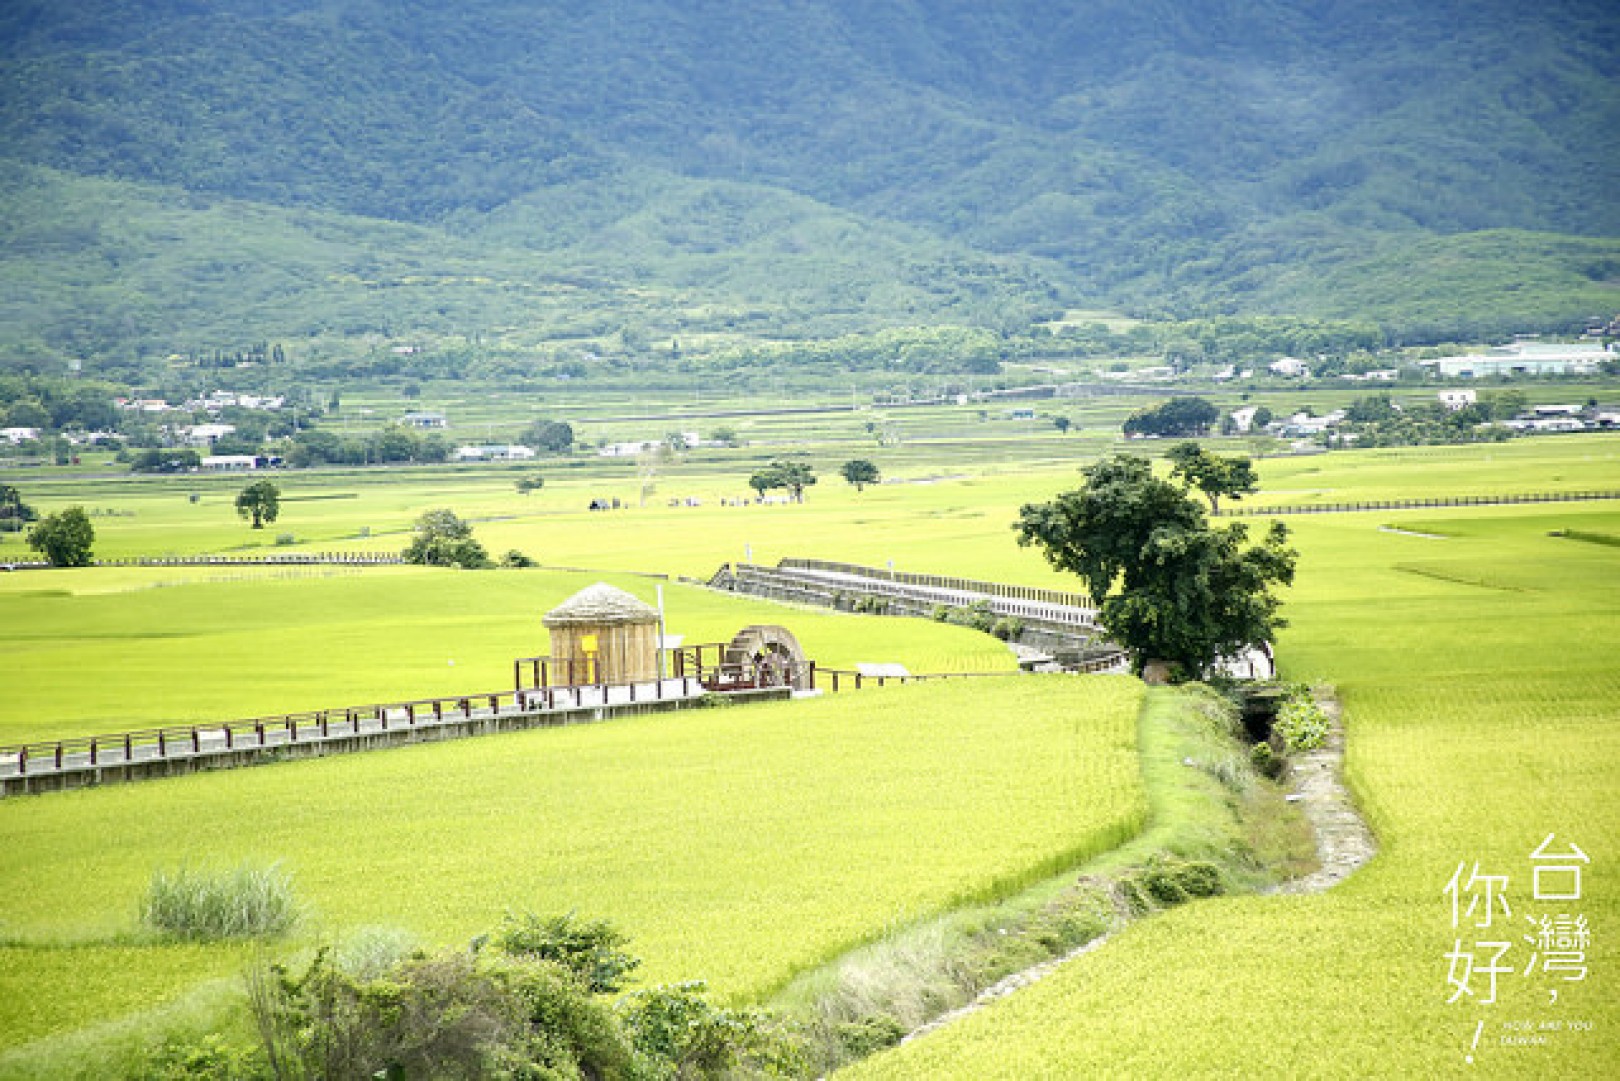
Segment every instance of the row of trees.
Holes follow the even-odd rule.
[[[766,491],[784,488],[796,502],[802,503],[804,490],[818,481],[813,468],[807,463],[778,459],[751,475],[748,484],[762,499]],[[875,464],[866,459],[854,459],[844,463],[839,470],[841,476],[859,491],[864,491],[865,485],[880,483],[882,473]]]

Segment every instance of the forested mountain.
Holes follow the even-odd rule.
[[[995,0],[107,0],[6,0],[0,13],[0,188],[7,212],[0,280],[52,302],[50,320],[18,292],[0,310],[5,340],[102,354],[227,321],[227,311],[182,283],[198,273],[248,300],[243,334],[275,334],[285,307],[315,315],[322,331],[379,323],[363,299],[309,302],[318,281],[462,278],[463,287],[390,309],[389,327],[506,325],[522,307],[464,286],[479,275],[532,289],[571,279],[663,293],[669,309],[770,312],[774,333],[811,335],[908,321],[1013,326],[1066,306],[1122,306],[1145,312],[1267,311],[1378,318],[1395,327],[1446,329],[1485,316],[1555,324],[1611,307],[1620,266],[1620,21],[1608,0]],[[222,221],[252,218],[244,237],[221,237]],[[311,241],[321,231],[349,233],[346,245]]]

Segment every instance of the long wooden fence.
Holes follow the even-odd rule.
[[[829,572],[880,581],[938,589],[945,589],[1022,601],[1084,609],[1094,608],[1091,598],[1082,593],[997,583],[954,576],[923,574],[831,561],[790,557],[779,560],[777,567],[782,570],[804,570]]]
[[[1573,502],[1620,499],[1620,490],[1586,490],[1582,491],[1478,495],[1396,500],[1341,502],[1321,504],[1300,504],[1245,507],[1241,505],[1225,508],[1217,512],[1219,517],[1269,516],[1461,507]]]
[[[611,684],[560,686],[471,694],[290,713],[218,722],[172,726],[0,746],[0,782],[50,773],[90,770],[281,749],[295,746],[429,729],[471,722],[579,710],[644,705],[701,697],[705,690],[699,680],[682,678]]]

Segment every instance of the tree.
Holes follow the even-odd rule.
[[[1209,501],[1211,513],[1219,513],[1219,497],[1226,496],[1236,500],[1257,490],[1258,479],[1250,459],[1242,457],[1226,457],[1211,453],[1195,442],[1188,441],[1176,445],[1169,450],[1168,457],[1173,464],[1172,474],[1203,493]]]
[[[545,481],[543,476],[537,473],[519,477],[514,484],[518,493],[526,495],[544,487]]]
[[[1152,435],[1164,437],[1198,436],[1206,434],[1219,418],[1219,410],[1209,402],[1197,397],[1184,396],[1171,398],[1159,405],[1138,410],[1124,423],[1123,430],[1128,435]]]
[[[196,450],[188,449],[147,449],[135,457],[131,464],[131,472],[175,473],[195,470],[200,466],[201,458]]]
[[[772,461],[768,467],[750,476],[749,485],[762,497],[766,490],[777,488],[787,489],[795,502],[803,503],[803,489],[818,483],[812,467],[804,463],[780,459]]]
[[[20,532],[26,523],[38,520],[37,512],[32,506],[22,502],[19,489],[9,484],[0,484],[0,532]]]
[[[1053,418],[1052,422],[1055,428],[1062,434],[1066,434],[1072,427],[1072,420],[1066,416],[1059,415]]]
[[[240,517],[247,518],[251,517],[251,528],[259,529],[266,523],[273,523],[279,517],[279,490],[275,484],[267,479],[248,484],[236,497],[235,506]]]
[[[518,438],[518,442],[529,446],[540,452],[562,454],[570,451],[575,441],[575,436],[570,423],[544,419],[538,419],[530,424]]]
[[[858,459],[848,461],[840,468],[840,473],[847,482],[856,487],[858,492],[863,491],[865,485],[878,483],[880,479],[880,470],[875,464],[868,460]]]
[[[76,506],[45,517],[30,529],[27,536],[29,546],[40,552],[51,565],[59,567],[73,567],[88,566],[91,561],[91,551],[94,539],[94,530],[83,508]]]
[[[489,555],[481,544],[472,537],[472,527],[447,508],[427,511],[420,516],[414,526],[414,537],[402,554],[406,563],[440,566],[456,566],[466,568],[485,568],[491,565]]]
[[[1261,543],[1249,545],[1247,527],[1240,523],[1222,529],[1210,526],[1201,507],[1179,486],[1155,476],[1147,459],[1118,454],[1085,469],[1086,484],[1047,503],[1024,505],[1015,524],[1020,545],[1039,546],[1052,566],[1079,575],[1098,604],[1100,622],[1112,639],[1130,652],[1137,672],[1153,661],[1168,662],[1186,676],[1205,676],[1221,658],[1268,641],[1286,623],[1276,614],[1279,604],[1270,587],[1292,583],[1297,553],[1286,547],[1287,527],[1273,522]]]

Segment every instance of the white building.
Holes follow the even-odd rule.
[[[1267,366],[1271,374],[1292,378],[1302,377],[1308,374],[1309,368],[1307,362],[1299,358],[1289,357],[1283,357]]]
[[[34,427],[9,427],[0,429],[0,437],[15,445],[39,439],[41,429]]]
[[[1477,403],[1477,392],[1471,389],[1462,389],[1460,390],[1445,390],[1439,391],[1437,396],[1440,403],[1447,411],[1457,411]]]
[[[205,471],[246,471],[258,469],[263,459],[253,455],[210,455],[200,458],[200,468]]]
[[[1236,431],[1246,433],[1253,429],[1254,418],[1260,408],[1256,406],[1245,406],[1231,411],[1229,415]]]
[[[401,421],[403,425],[419,429],[444,429],[448,427],[446,414],[439,412],[425,412],[409,412],[404,415]]]
[[[1436,375],[1449,378],[1510,377],[1520,375],[1577,375],[1592,374],[1604,360],[1614,356],[1599,343],[1554,343],[1518,342],[1477,354],[1440,358],[1420,362],[1425,366],[1434,368]]]
[[[605,457],[634,457],[648,451],[654,450],[663,445],[661,441],[643,441],[641,442],[627,442],[604,444],[598,448],[598,455]]]
[[[176,433],[186,444],[196,447],[211,446],[220,439],[235,433],[237,429],[235,425],[220,423],[206,423],[193,426],[188,429],[177,429]]]
[[[485,445],[464,445],[455,449],[453,456],[458,462],[487,461],[508,461],[529,460],[535,457],[534,449],[525,445],[517,444],[489,444]]]

